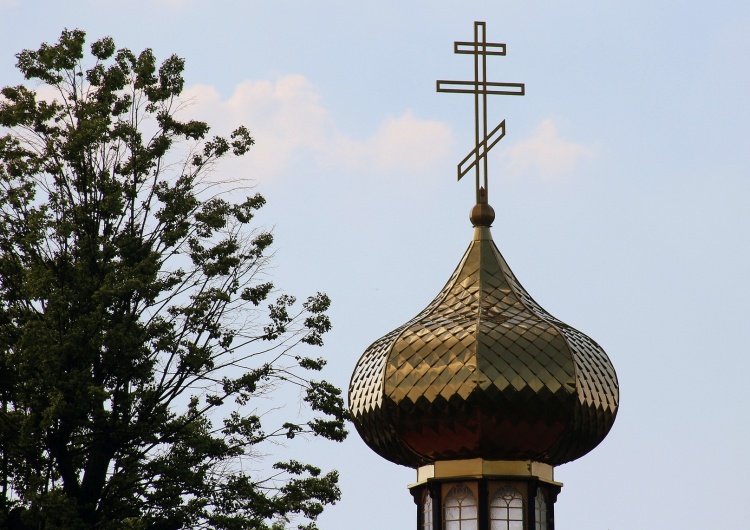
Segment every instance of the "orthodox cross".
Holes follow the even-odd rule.
[[[474,22],[474,42],[455,41],[454,53],[474,55],[474,81],[453,81],[437,80],[437,92],[467,93],[474,94],[475,104],[475,147],[458,165],[458,181],[473,168],[475,169],[477,202],[480,203],[480,176],[486,193],[488,187],[487,176],[487,152],[505,135],[505,119],[488,134],[487,115],[487,94],[514,95],[525,95],[525,85],[521,83],[487,82],[486,70],[487,56],[506,55],[506,45],[497,43],[487,43],[485,33],[485,22]]]

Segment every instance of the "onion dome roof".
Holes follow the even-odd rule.
[[[491,460],[533,460],[556,466],[583,456],[604,440],[616,417],[619,395],[616,373],[605,352],[594,340],[549,314],[521,286],[493,241],[489,226],[495,216],[484,200],[472,212],[474,237],[455,271],[437,297],[415,318],[371,344],[359,360],[350,383],[349,401],[355,427],[368,445],[381,456],[402,466],[417,467],[441,460],[480,458]]]

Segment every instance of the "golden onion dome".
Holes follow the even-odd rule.
[[[546,312],[522,287],[494,243],[489,228],[495,214],[484,199],[473,210],[474,237],[451,278],[430,305],[410,321],[374,342],[359,359],[350,383],[349,400],[353,420],[361,437],[374,451],[390,461],[413,468],[443,460],[482,458],[488,460],[530,460],[557,465],[579,458],[601,443],[613,424],[618,406],[618,383],[614,368],[602,348],[592,339]]]

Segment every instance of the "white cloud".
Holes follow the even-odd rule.
[[[195,104],[186,111],[190,115],[208,122],[216,132],[225,132],[244,124],[249,128],[257,143],[245,159],[251,167],[255,179],[277,175],[301,151],[321,148],[322,134],[329,126],[330,118],[326,110],[319,105],[317,95],[308,81],[303,76],[287,76],[275,82],[263,81],[246,81],[237,86],[230,98],[222,99],[215,87],[204,85],[193,86],[184,91],[185,96],[192,99]]]
[[[304,157],[327,168],[341,168],[360,171],[401,168],[414,171],[426,171],[436,166],[452,146],[452,136],[448,127],[441,122],[418,119],[410,110],[400,116],[385,118],[371,137],[360,140],[352,138],[338,128],[330,113],[321,103],[319,95],[310,81],[301,75],[288,75],[273,81],[246,81],[237,86],[230,97],[223,99],[214,87],[206,85],[196,85],[185,90],[184,95],[194,101],[185,114],[207,121],[215,131],[228,131],[241,124],[245,124],[257,142],[242,164],[257,179],[273,177],[294,161]]]
[[[340,135],[336,139],[334,146],[326,154],[333,158],[328,162],[356,169],[372,168],[384,170],[401,169],[416,171],[425,171],[433,167],[451,147],[453,141],[450,129],[444,124],[437,121],[421,120],[415,117],[410,110],[401,116],[388,118],[383,121],[375,135],[363,141],[357,141]]]
[[[415,176],[422,174],[427,175],[449,162],[445,159],[453,149],[453,136],[448,126],[439,121],[419,119],[411,110],[399,116],[385,118],[378,124],[373,124],[374,132],[364,139],[354,138],[338,128],[330,112],[322,105],[320,96],[310,81],[302,75],[286,75],[274,81],[246,81],[236,86],[230,96],[225,98],[212,85],[193,85],[184,90],[182,99],[184,104],[178,115],[180,119],[197,119],[209,123],[212,134],[227,135],[239,125],[246,125],[256,142],[248,155],[238,160],[222,162],[222,174],[249,175],[255,180],[269,179],[279,175],[291,164],[297,162],[319,165],[327,170],[343,169],[363,174],[403,170]],[[54,88],[43,85],[37,88],[37,98],[50,101],[60,97]],[[147,133],[152,124],[144,123]]]
[[[594,156],[594,148],[585,145],[568,141],[561,137],[555,124],[551,119],[545,119],[536,129],[530,138],[515,143],[505,150],[501,156],[502,162],[508,171],[515,175],[531,173],[537,174],[543,177],[555,177],[571,171],[581,162]]]
[[[0,0],[0,10],[8,8],[16,7],[19,3],[18,0]]]

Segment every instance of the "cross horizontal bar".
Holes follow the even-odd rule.
[[[506,45],[501,43],[487,43],[456,41],[454,48],[454,53],[458,54],[487,55],[495,55],[506,56]],[[500,48],[496,52],[494,48]],[[480,49],[484,47],[484,51]]]
[[[478,164],[479,160],[489,152],[505,135],[505,119],[500,124],[493,129],[486,138],[475,147],[457,166],[458,174],[458,180],[460,181],[465,174]],[[473,157],[474,157],[470,164],[462,169],[462,166],[468,162]],[[493,139],[493,136],[500,130],[502,130],[498,137]],[[488,140],[492,140],[488,146],[487,144]],[[480,152],[480,148],[484,148],[481,153]]]
[[[525,95],[525,84],[521,83],[480,82],[464,81],[453,81],[437,80],[437,92],[460,93],[483,94],[518,95],[521,96]],[[444,88],[447,86],[449,87],[453,86],[460,87],[458,86],[474,87],[472,88]],[[514,90],[500,90],[489,87],[501,87]]]

